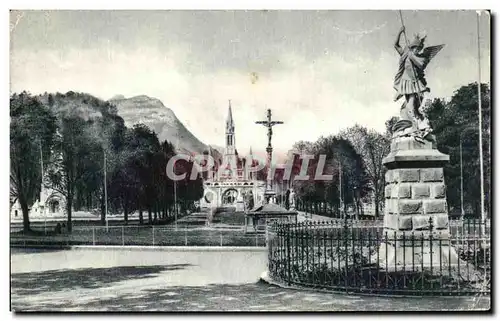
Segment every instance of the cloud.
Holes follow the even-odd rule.
[[[274,130],[273,142],[276,149],[286,151],[298,140],[316,140],[319,136],[333,134],[356,123],[381,131],[385,130],[385,120],[398,113],[400,103],[394,103],[392,84],[398,57],[392,49],[375,46],[369,50],[339,47],[334,51],[331,47],[306,55],[304,48],[284,39],[281,46],[274,43],[265,43],[260,47],[244,48],[241,44],[246,34],[242,34],[241,40],[231,42],[231,46],[217,46],[214,51],[200,50],[200,45],[186,41],[170,42],[168,47],[150,44],[137,46],[122,45],[103,36],[93,40],[92,47],[42,47],[38,48],[20,47],[11,51],[11,91],[29,90],[34,93],[49,92],[83,91],[107,100],[119,93],[127,97],[145,94],[159,99],[176,114],[183,123],[203,142],[224,146],[224,124],[227,113],[228,100],[231,99],[236,126],[236,144],[241,153],[246,153],[251,145],[255,151],[267,145],[266,129],[253,123],[265,117],[266,109],[271,107],[275,118],[285,122]],[[429,66],[427,73],[433,96],[450,96],[458,87],[474,80],[477,68],[475,56],[469,56],[469,51],[463,53],[447,52],[453,48],[448,46]],[[490,52],[484,50],[483,81],[489,79],[489,65],[486,61]],[[355,43],[368,45],[368,39],[357,37]],[[379,41],[374,32],[372,42]],[[233,52],[224,52],[228,48],[234,48]]]

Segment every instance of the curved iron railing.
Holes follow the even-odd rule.
[[[438,233],[427,233],[428,237],[422,238],[420,233],[384,233],[380,227],[356,226],[355,222],[344,221],[340,226],[337,221],[328,222],[307,222],[298,223],[276,223],[268,227],[268,266],[270,279],[282,284],[344,292],[389,295],[417,296],[428,295],[490,295],[490,224],[473,221],[450,224],[449,237],[443,237]],[[404,246],[406,250],[397,252],[401,256],[388,259],[394,246]],[[419,260],[426,252],[430,261]]]

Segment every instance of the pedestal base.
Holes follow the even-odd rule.
[[[386,173],[384,229],[384,235],[388,235],[380,246],[377,259],[380,266],[385,269],[401,271],[429,270],[439,271],[447,269],[451,266],[461,264],[458,255],[449,242],[449,223],[443,167],[449,160],[449,156],[439,152],[431,142],[418,142],[412,137],[393,137],[390,154],[382,161],[388,169]]]
[[[434,241],[432,243],[428,241],[422,246],[405,246],[394,244],[382,243],[379,248],[378,257],[372,257],[372,262],[377,263],[373,261],[378,259],[378,265],[383,269],[389,271],[414,271],[431,270],[442,273],[448,270],[450,266],[458,266],[460,260],[454,248],[448,244],[444,245]]]

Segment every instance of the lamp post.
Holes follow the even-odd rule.
[[[105,207],[105,218],[106,228],[106,232],[108,232],[108,215],[107,196],[107,166],[106,155],[106,151],[105,149],[103,150],[104,154],[104,189]]]
[[[356,221],[359,220],[359,216],[358,197],[358,191],[357,187],[353,187],[354,196],[355,210],[356,211],[355,216]]]
[[[46,233],[46,224],[47,214],[45,210],[44,189],[44,175],[43,154],[42,141],[40,137],[39,144],[40,142],[40,155],[41,175],[41,180],[40,199],[39,204],[40,212],[43,213],[44,219],[44,233]]]
[[[178,216],[177,211],[177,186],[175,178],[173,184],[174,184],[173,188],[174,196],[174,213],[175,227],[175,231],[179,230],[178,229],[177,216]],[[178,131],[176,134],[176,140],[175,153],[179,152],[178,151],[179,139]],[[174,173],[175,171],[175,164],[174,166]]]
[[[342,218],[342,212],[345,219],[346,218],[345,211],[343,214],[343,207],[342,188],[342,166],[340,162],[339,163],[339,214]]]
[[[463,221],[465,213],[464,212],[464,206],[463,202],[464,198],[463,193],[463,162],[462,157],[463,159],[462,152],[462,133],[460,136],[460,178],[461,178],[460,182],[461,200],[461,220]]]
[[[481,197],[480,201],[481,207],[481,232],[484,238],[485,234],[485,228],[486,220],[485,205],[484,203],[485,199],[484,184],[483,165],[482,128],[482,112],[481,89],[481,60],[480,37],[480,16],[481,12],[479,11],[476,16],[477,18],[477,48],[478,62],[477,66],[478,70],[477,93],[478,97],[478,118],[479,122],[478,126],[479,132],[479,145],[480,175],[480,179],[481,187],[480,185]],[[483,252],[486,253],[486,251]]]

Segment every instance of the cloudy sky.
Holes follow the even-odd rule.
[[[397,68],[398,57],[393,48],[394,39],[401,24],[398,11],[86,11],[12,11],[11,16],[11,92],[27,90],[33,93],[78,91],[87,92],[103,99],[119,94],[129,97],[136,95],[147,95],[161,99],[196,136],[206,143],[224,145],[224,123],[230,98],[236,125],[236,142],[239,150],[245,153],[251,145],[254,150],[266,147],[266,130],[253,123],[265,117],[266,108],[271,108],[276,118],[286,122],[274,130],[273,142],[277,150],[288,150],[297,140],[316,140],[319,136],[333,134],[356,123],[382,131],[386,120],[398,112],[400,103],[393,103],[392,81]],[[477,79],[476,11],[402,11],[408,34],[423,31],[427,33],[427,45],[445,43],[445,47],[428,67],[427,78],[434,97],[450,97],[456,89]],[[490,50],[489,17],[482,14],[480,23],[482,62],[482,82],[489,82]]]

